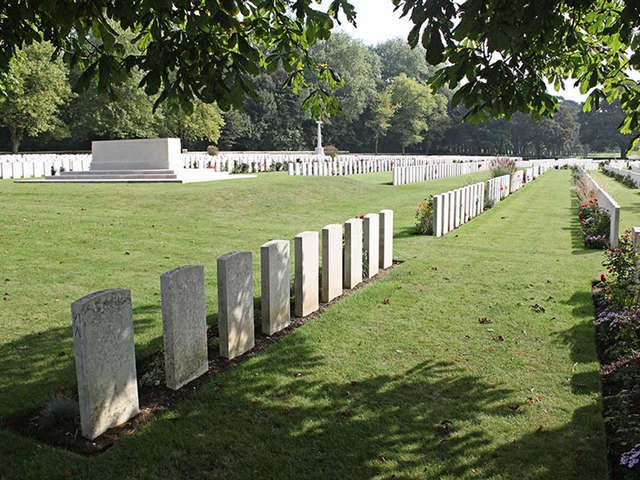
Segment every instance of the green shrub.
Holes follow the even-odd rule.
[[[493,177],[499,177],[505,175],[509,175],[513,174],[516,170],[516,166],[515,161],[507,157],[496,157],[490,161],[490,171]]]
[[[433,216],[434,212],[433,203],[433,195],[431,195],[418,205],[416,212],[416,227],[417,233],[427,235],[433,235]]]
[[[631,232],[628,230],[620,237],[617,248],[610,248],[605,251],[603,265],[607,269],[607,273],[601,276],[601,282],[605,288],[605,296],[608,302],[621,308],[637,306],[640,295],[640,285],[638,277],[638,272],[637,263],[638,258],[636,250],[631,239]]]
[[[218,147],[213,145],[209,145],[206,150],[209,155],[214,156],[218,154],[219,153],[219,149]]]
[[[339,152],[338,148],[332,145],[329,145],[324,147],[324,151],[326,155],[330,156],[333,160],[336,158]]]

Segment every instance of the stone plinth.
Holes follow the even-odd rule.
[[[92,141],[92,156],[91,171],[144,170],[162,170],[182,168],[181,161],[181,144],[179,138],[159,138],[155,139],[143,139],[96,141]]]

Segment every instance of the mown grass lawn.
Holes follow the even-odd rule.
[[[640,189],[635,188],[631,188],[604,174],[598,171],[588,172],[604,190],[608,192],[621,207],[620,214],[620,233],[635,226],[640,226]]]
[[[107,287],[132,288],[138,356],[156,351],[162,344],[158,276],[181,263],[205,264],[209,314],[216,313],[215,257],[235,249],[251,249],[257,269],[259,245],[272,238],[291,238],[298,232],[344,221],[348,216],[390,208],[395,211],[395,258],[406,261],[378,282],[368,285],[256,357],[227,372],[169,412],[159,416],[97,458],[85,458],[0,429],[0,478],[59,478],[68,472],[75,478],[490,478],[494,479],[607,478],[606,454],[594,342],[590,282],[599,273],[600,253],[581,248],[570,171],[552,171],[459,230],[441,239],[412,235],[415,205],[427,195],[482,178],[484,174],[397,187],[388,186],[390,175],[309,178],[270,174],[251,180],[182,186],[61,186],[0,184],[3,214],[0,219],[1,269],[7,300],[0,302],[0,415],[6,416],[41,404],[60,387],[74,384],[69,303],[87,293]],[[544,314],[533,311],[533,304],[544,306]],[[493,323],[480,325],[478,318],[487,317]]]

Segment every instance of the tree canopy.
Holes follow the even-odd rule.
[[[339,84],[339,76],[325,63],[315,61],[309,50],[319,40],[326,40],[339,17],[355,24],[356,12],[348,0],[331,0],[324,12],[315,0],[205,0],[165,1],[95,0],[91,2],[22,0],[0,3],[0,73],[6,74],[12,57],[25,45],[48,40],[71,65],[83,72],[77,79],[76,89],[86,88],[95,78],[101,91],[111,90],[136,71],[142,72],[141,84],[148,95],[155,95],[156,106],[168,99],[179,104],[189,113],[196,101],[217,102],[224,109],[242,105],[247,95],[256,95],[256,76],[280,69],[286,73],[285,84],[308,95],[302,105],[316,117],[337,112],[338,106],[329,88]],[[621,125],[623,134],[640,130],[640,85],[629,73],[640,70],[639,34],[640,4],[635,0],[550,0],[505,2],[501,0],[388,0],[415,25],[408,37],[410,46],[423,46],[426,62],[439,68],[429,81],[437,90],[445,86],[455,91],[451,102],[466,106],[466,119],[509,118],[516,112],[531,113],[536,121],[559,110],[559,102],[546,90],[546,81],[559,89],[568,81],[576,81],[583,92],[591,92],[584,107],[597,109],[601,101],[618,102],[626,115]],[[311,87],[303,72],[312,71],[322,80]],[[400,73],[391,67],[383,73],[389,81]],[[424,69],[414,57],[405,59],[420,71]],[[131,32],[131,36],[118,35],[122,31]]]
[[[68,135],[66,127],[60,118],[60,108],[71,95],[66,70],[60,61],[50,62],[52,47],[46,43],[36,43],[17,51],[15,56],[11,59],[7,75],[0,80],[4,94],[0,99],[0,123],[8,128],[13,152],[17,152],[21,142],[26,135],[33,136],[47,132],[54,132],[57,137]]]
[[[469,0],[462,2],[451,0],[392,0],[402,15],[410,18],[414,25],[407,39],[412,46],[423,44],[427,60],[432,65],[442,64],[430,83],[437,88],[447,85],[457,89],[452,103],[467,106],[466,118],[483,121],[488,117],[509,117],[517,112],[531,113],[535,119],[549,117],[559,109],[558,100],[547,92],[545,81],[559,89],[572,78],[584,93],[590,92],[584,109],[597,108],[603,99],[611,101],[619,100],[626,117],[621,125],[623,133],[630,133],[640,127],[640,83],[632,79],[630,72],[640,70],[639,34],[640,3],[634,0],[541,0],[535,1]]]
[[[307,52],[317,40],[328,38],[337,16],[343,13],[350,22],[354,19],[355,12],[347,0],[332,0],[326,12],[313,8],[316,0],[202,0],[168,1],[95,0],[90,2],[66,0],[20,0],[0,3],[0,70],[6,71],[11,59],[22,46],[48,40],[72,67],[81,69],[83,73],[77,80],[76,88],[85,88],[96,78],[101,91],[107,91],[137,70],[143,73],[141,84],[149,95],[158,94],[156,106],[168,99],[178,102],[189,113],[196,99],[209,104],[215,101],[224,109],[232,105],[241,105],[246,94],[255,93],[254,77],[261,72],[283,68],[288,74],[287,84],[297,90],[305,85],[304,70],[314,70],[321,78],[333,85],[339,78],[324,66],[316,64]],[[308,106],[318,115],[330,94],[322,89],[309,91]],[[131,36],[120,35],[122,31],[132,32]],[[332,108],[335,104],[327,100],[327,108]]]

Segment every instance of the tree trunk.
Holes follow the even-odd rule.
[[[21,141],[21,135],[17,128],[14,126],[10,126],[9,129],[10,138],[12,153],[18,153],[19,148]]]
[[[375,139],[375,153],[378,154],[379,135],[378,132],[377,134],[376,132]]]

